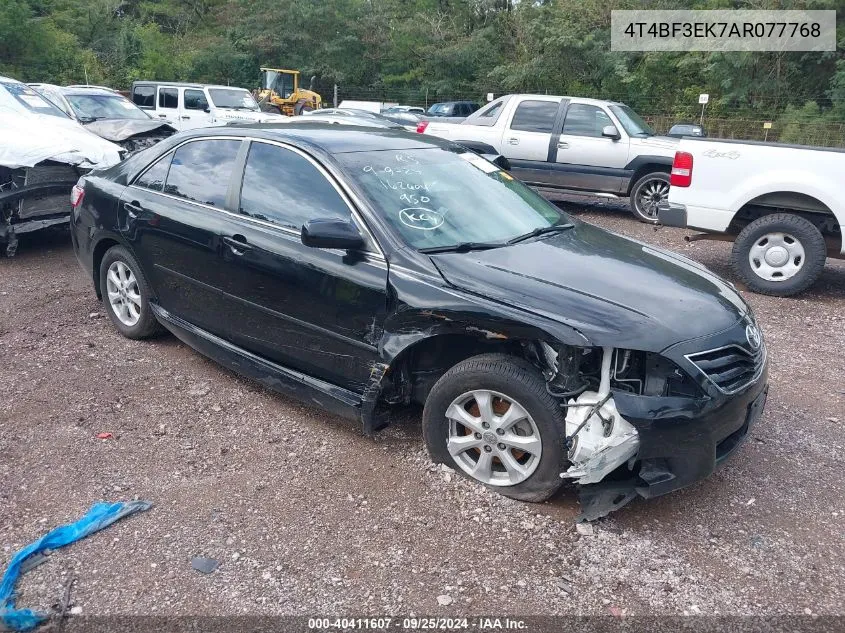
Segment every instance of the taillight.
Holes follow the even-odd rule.
[[[691,183],[693,167],[693,155],[687,152],[676,151],[670,175],[670,185],[674,187],[689,187]]]
[[[427,128],[428,124],[429,126],[429,121],[424,120],[419,122],[416,128],[416,132],[421,134],[424,133]]]
[[[72,209],[77,209],[82,203],[84,196],[84,189],[79,184],[75,184],[72,189],[70,196],[70,200]]]

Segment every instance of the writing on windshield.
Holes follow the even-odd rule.
[[[350,172],[351,177],[360,184],[380,214],[413,246],[420,249],[435,248],[465,242],[505,242],[511,238],[561,221],[562,213],[511,176],[480,156],[461,148],[450,151],[439,148],[424,149],[359,152],[336,155]]]

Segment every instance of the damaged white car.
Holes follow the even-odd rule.
[[[68,222],[70,212],[69,195],[73,186],[81,176],[96,167],[108,167],[119,162],[125,153],[121,147],[85,130],[58,108],[30,87],[16,80],[0,76],[0,135],[4,141],[0,145],[0,254],[15,255],[18,234]]]

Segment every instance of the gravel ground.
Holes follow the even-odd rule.
[[[799,298],[779,299],[746,293],[764,329],[771,356],[771,391],[765,415],[739,453],[709,479],[683,491],[649,501],[637,501],[581,534],[572,522],[579,509],[571,487],[551,502],[533,505],[507,500],[430,463],[420,437],[420,410],[410,410],[374,439],[362,437],[358,426],[267,391],[224,370],[167,335],[150,342],[132,342],[117,335],[77,263],[65,233],[23,238],[17,258],[0,260],[0,470],[0,568],[20,548],[54,526],[80,517],[95,500],[149,499],[156,507],[58,552],[21,580],[19,605],[46,607],[59,601],[67,579],[76,576],[70,605],[85,615],[370,614],[842,614],[845,601],[845,467],[845,440],[840,430],[845,419],[845,265],[829,262],[819,283]],[[688,255],[728,278],[729,243],[683,241],[684,231],[638,224],[619,204],[568,198],[558,203],[584,220]],[[193,556],[216,557],[220,568],[207,576],[191,569]]]

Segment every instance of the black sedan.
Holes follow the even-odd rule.
[[[423,434],[432,458],[511,497],[534,502],[549,498],[567,478],[579,484],[587,518],[601,515],[639,495],[650,497],[683,487],[707,475],[740,444],[764,407],[767,380],[765,347],[751,310],[730,285],[687,258],[605,232],[568,216],[487,160],[447,141],[398,131],[313,124],[198,129],[174,136],[112,168],[84,176],[75,192],[72,231],[75,251],[116,328],[131,339],[150,337],[162,326],[202,353],[274,389],[362,422],[367,434],[387,425],[393,406],[417,402],[423,404]]]

